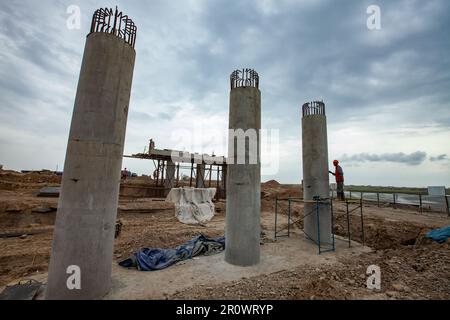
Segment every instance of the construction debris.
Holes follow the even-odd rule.
[[[35,298],[42,286],[42,284],[34,280],[28,280],[26,281],[22,281],[15,285],[6,287],[0,294],[0,300],[32,300]]]

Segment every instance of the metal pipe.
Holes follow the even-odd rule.
[[[423,213],[422,200],[422,196],[419,192],[419,209],[420,213]]]
[[[334,220],[334,212],[333,203],[333,199],[331,199],[330,202],[331,215],[332,223],[332,242],[333,240],[332,246],[334,252],[335,250],[335,237]]]
[[[291,216],[291,201],[292,200],[288,199],[288,237],[290,237],[290,232]]]
[[[321,250],[320,229],[320,215],[319,204],[319,200],[316,200],[316,205],[317,223],[317,238],[319,250],[319,255],[321,254]]]
[[[275,223],[274,238],[276,241],[277,237],[277,224],[278,208],[278,195],[276,195],[275,200]]]
[[[447,195],[444,195],[447,207],[447,213],[450,218],[450,212],[449,203]]]
[[[193,159],[191,163],[191,167],[190,182],[190,187],[192,187],[193,180],[193,176],[194,164]]]
[[[365,244],[365,237],[363,217],[363,203],[361,199],[360,206],[361,223],[362,240],[363,247]]]
[[[349,204],[347,200],[346,202],[347,219],[348,236],[348,240],[349,248],[351,247],[351,236],[350,223],[349,206],[348,208]]]

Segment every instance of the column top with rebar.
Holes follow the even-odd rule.
[[[240,87],[254,87],[259,89],[259,76],[257,72],[255,70],[246,68],[247,69],[237,70],[233,71],[230,76],[231,88],[231,90]]]
[[[134,48],[136,40],[137,28],[133,21],[126,15],[121,12],[119,12],[117,6],[115,10],[107,8],[101,8],[95,11],[93,15],[91,27],[90,34],[95,33],[108,33],[113,34],[119,38],[124,40],[128,44]]]
[[[315,101],[311,102],[308,102],[302,105],[302,111],[303,117],[304,117],[312,115],[325,115],[325,105],[323,101]]]

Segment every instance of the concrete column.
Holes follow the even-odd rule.
[[[306,103],[303,107],[302,130],[303,175],[303,192],[305,200],[313,200],[315,196],[327,200],[329,197],[328,149],[327,136],[327,125],[325,111],[325,105],[321,102]],[[320,226],[320,240],[321,244],[332,244],[332,239],[331,211],[329,205],[323,205],[319,207],[319,225],[317,219],[317,215],[315,210],[316,206],[310,203],[305,203],[304,208],[304,230],[306,234],[316,242],[318,242],[318,230]]]
[[[221,190],[226,190],[227,185],[226,187],[227,171],[227,165],[223,165],[225,166],[222,166],[222,170],[220,180],[220,186]]]
[[[174,187],[175,183],[175,173],[176,167],[174,162],[170,160],[170,161],[167,162],[166,173],[166,175],[164,183],[164,187],[167,189],[171,189]],[[167,193],[171,190],[167,190],[166,193],[169,194]]]
[[[205,165],[203,164],[197,164],[196,167],[196,188],[205,188]]]
[[[261,94],[258,88],[259,81],[255,82],[255,78],[245,78],[246,70],[241,75],[234,72],[232,76],[232,89],[230,95],[229,129],[230,129],[228,154],[227,182],[226,233],[225,261],[231,264],[239,266],[252,266],[258,264],[260,260],[260,199],[261,195],[260,158],[260,150],[261,106]],[[233,75],[239,77],[237,81],[233,79]],[[258,77],[255,71],[253,76]]]
[[[100,299],[110,290],[115,227],[117,211],[120,179],[126,127],[135,58],[134,47],[114,34],[94,32],[87,37],[70,130],[54,233],[46,295],[46,299]],[[78,288],[76,278],[81,281]],[[68,287],[68,282],[74,285]]]

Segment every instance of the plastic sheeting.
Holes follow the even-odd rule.
[[[215,211],[214,205],[212,201],[216,193],[216,188],[174,188],[169,193],[165,201],[171,202],[175,204],[175,215],[180,222],[186,224],[202,224],[208,222],[214,217]]]
[[[435,229],[427,233],[426,236],[427,237],[441,244],[446,242],[450,237],[450,225],[449,227],[445,227],[440,229]]]
[[[126,268],[136,268],[141,271],[152,271],[164,269],[180,261],[187,260],[199,255],[211,255],[219,253],[223,251],[225,247],[225,238],[223,237],[212,239],[199,235],[180,246],[174,249],[145,248],[135,253],[133,257],[119,262],[119,265]]]

